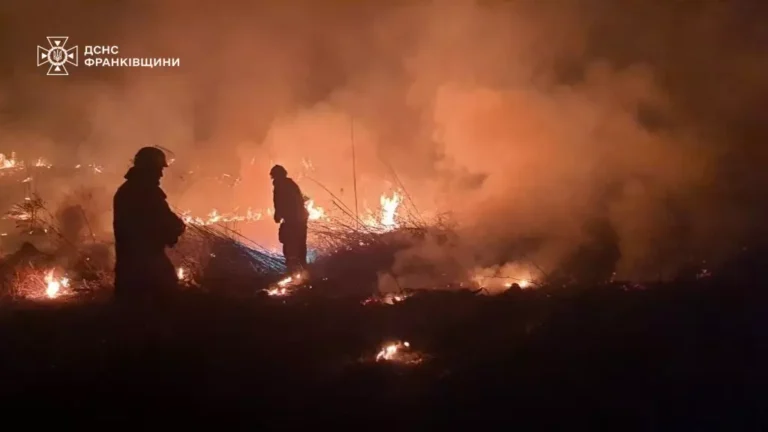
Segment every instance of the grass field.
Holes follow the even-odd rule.
[[[523,427],[527,429],[597,427],[626,430],[693,429],[757,430],[765,417],[768,316],[761,287],[713,282],[662,286],[636,291],[613,288],[530,290],[493,297],[444,292],[419,294],[395,305],[361,305],[359,301],[316,297],[230,299],[198,294],[182,295],[166,306],[148,311],[127,311],[105,302],[75,302],[55,304],[15,304],[1,310],[0,333],[3,408],[7,421],[20,416],[27,425],[38,419],[52,424],[133,421],[149,426],[210,424],[293,429],[309,426],[334,425],[366,430],[410,430],[433,428]],[[374,359],[381,348],[392,341],[408,342],[420,362],[413,364]]]

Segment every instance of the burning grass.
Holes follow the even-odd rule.
[[[414,350],[409,342],[390,342],[384,345],[375,357],[375,362],[387,362],[405,365],[416,365],[422,363],[425,359],[424,355]]]
[[[248,208],[244,211],[221,212],[214,208],[204,216],[195,216],[190,211],[179,212],[189,229],[169,254],[177,270],[180,287],[224,294],[251,295],[263,290],[271,297],[286,297],[296,294],[301,287],[315,284],[334,287],[335,293],[325,289],[325,294],[342,295],[352,294],[368,299],[367,303],[395,304],[408,296],[404,291],[410,288],[424,289],[429,287],[411,283],[410,275],[392,275],[396,254],[418,245],[426,239],[452,236],[451,229],[441,217],[428,221],[417,211],[407,192],[401,187],[380,195],[378,209],[363,208],[362,212],[353,211],[321,184],[316,183],[328,192],[332,206],[326,208],[318,205],[314,199],[306,198],[305,205],[309,214],[309,247],[317,257],[310,267],[309,272],[301,275],[286,275],[283,259],[276,253],[244,237],[234,228],[240,224],[271,222],[272,210]],[[33,191],[39,170],[50,171],[54,166],[42,158],[26,164],[12,154],[10,158],[0,154],[0,169],[14,175],[7,178],[30,180],[24,201],[13,206],[5,217],[15,222],[18,230],[47,241],[45,249],[58,256],[69,255],[61,267],[71,274],[71,283],[85,291],[96,291],[111,286],[111,260],[97,259],[86,248],[93,246],[102,246],[111,251],[110,237],[102,236],[100,240],[92,231],[85,210],[73,208],[67,215],[80,217],[84,220],[74,229],[62,229],[59,211],[55,218],[46,207],[46,203]],[[511,288],[525,289],[534,285],[534,275],[465,269],[443,277],[430,274],[434,269],[421,270],[427,275],[423,279],[434,287],[477,287],[489,294],[497,294]],[[390,277],[397,289],[384,294],[377,292],[383,275]],[[87,167],[94,176],[106,173],[104,167],[93,164],[75,166],[76,171]],[[86,226],[90,232],[86,245],[80,232]]]
[[[10,297],[15,298],[37,300],[49,300],[66,298],[72,296],[74,293],[70,278],[63,274],[62,270],[55,268],[43,269],[31,267],[16,269],[10,282],[10,288],[7,293]]]

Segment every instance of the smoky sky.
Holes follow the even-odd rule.
[[[165,179],[171,201],[194,208],[259,206],[269,202],[270,186],[266,173],[273,162],[284,163],[296,177],[311,176],[346,200],[351,200],[351,143],[354,138],[361,198],[372,205],[393,181],[393,169],[421,209],[452,212],[462,227],[462,250],[471,250],[469,260],[494,262],[510,239],[531,235],[548,238],[537,253],[541,262],[556,262],[586,240],[588,221],[604,220],[614,228],[622,257],[617,270],[633,277],[653,271],[660,257],[673,264],[699,254],[721,258],[764,230],[768,128],[764,120],[768,103],[768,33],[762,22],[767,6],[757,1],[707,2],[585,1],[345,1],[217,2],[191,1],[48,2],[31,0],[0,5],[0,103],[1,151],[48,155],[65,163],[98,161],[123,167],[138,147],[157,144],[173,150],[179,161],[178,170],[224,172],[243,178],[238,188],[214,194],[210,185],[182,181],[176,172]],[[66,35],[76,45],[119,45],[121,57],[179,57],[179,69],[73,68],[69,77],[48,77],[34,64],[35,49],[50,35]],[[324,192],[305,179],[301,185],[322,203]]]

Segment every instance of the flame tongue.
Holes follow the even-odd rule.
[[[67,288],[69,285],[69,278],[56,278],[54,275],[54,269],[50,269],[46,274],[44,279],[46,286],[46,296],[49,298],[54,298],[58,297],[61,292],[61,288]]]
[[[267,294],[270,296],[286,296],[292,293],[292,289],[303,283],[307,276],[302,272],[298,272],[288,276],[281,280],[276,283],[276,285],[266,290]]]
[[[418,352],[413,350],[409,342],[393,342],[384,346],[378,353],[375,358],[375,362],[387,362],[413,366],[421,363],[428,357]]]
[[[320,207],[316,207],[314,204],[314,200],[311,199],[306,201],[305,206],[309,214],[309,220],[317,220],[321,219],[325,217],[325,213],[324,209]]]

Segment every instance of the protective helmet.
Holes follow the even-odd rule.
[[[137,152],[133,160],[134,166],[159,168],[164,168],[168,166],[165,153],[157,147],[144,147]]]
[[[285,168],[283,166],[279,165],[275,165],[270,171],[270,176],[273,178],[282,178],[287,177],[287,172]]]

